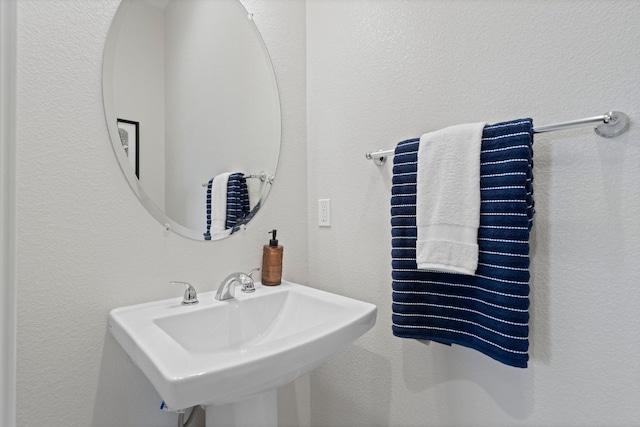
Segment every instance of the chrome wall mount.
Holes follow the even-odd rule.
[[[368,152],[364,155],[368,160],[372,160],[375,164],[379,166],[385,164],[387,156],[392,155],[394,154],[395,150],[391,149],[393,150],[378,150],[374,152]]]
[[[607,138],[613,138],[618,136],[625,132],[629,129],[630,121],[629,117],[625,113],[618,111],[611,111],[602,115],[547,125],[538,126],[533,129],[533,133],[540,133],[549,132],[584,126],[597,123],[594,130],[597,135]],[[391,150],[380,150],[373,152],[368,152],[364,155],[368,160],[372,160],[377,165],[384,165],[387,157],[393,155],[395,150]]]

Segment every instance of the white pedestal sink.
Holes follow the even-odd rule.
[[[331,355],[368,331],[376,323],[376,305],[284,281],[280,286],[268,287],[257,284],[255,293],[245,294],[237,290],[234,300],[216,301],[213,292],[199,294],[200,303],[192,306],[181,305],[181,297],[114,309],[109,316],[109,329],[131,359],[145,374],[170,409],[179,410],[198,405],[206,406],[206,426],[277,426],[277,406],[276,389],[317,367]]]

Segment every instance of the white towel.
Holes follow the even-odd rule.
[[[421,269],[473,275],[477,269],[478,257],[478,246],[477,239],[480,216],[480,155],[482,134],[485,123],[473,123],[454,126],[422,135],[418,151],[416,206],[417,237],[416,252],[417,269]]]
[[[211,234],[214,236],[225,231],[227,212],[227,193],[228,179],[231,173],[223,173],[216,176],[213,181],[211,199]]]

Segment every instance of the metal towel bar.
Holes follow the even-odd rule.
[[[629,126],[629,118],[625,113],[617,111],[611,111],[602,115],[547,125],[538,126],[533,129],[533,133],[540,133],[549,132],[584,126],[591,124],[598,123],[594,129],[595,133],[602,137],[609,138],[617,137],[628,130]],[[387,156],[393,155],[395,150],[380,150],[373,152],[366,152],[365,157],[370,160],[373,160],[376,165],[381,165],[385,163]]]

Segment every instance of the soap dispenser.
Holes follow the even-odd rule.
[[[283,246],[278,245],[277,234],[277,230],[269,231],[272,235],[268,245],[264,245],[263,250],[262,275],[262,284],[268,286],[275,286],[281,284],[282,272]]]

